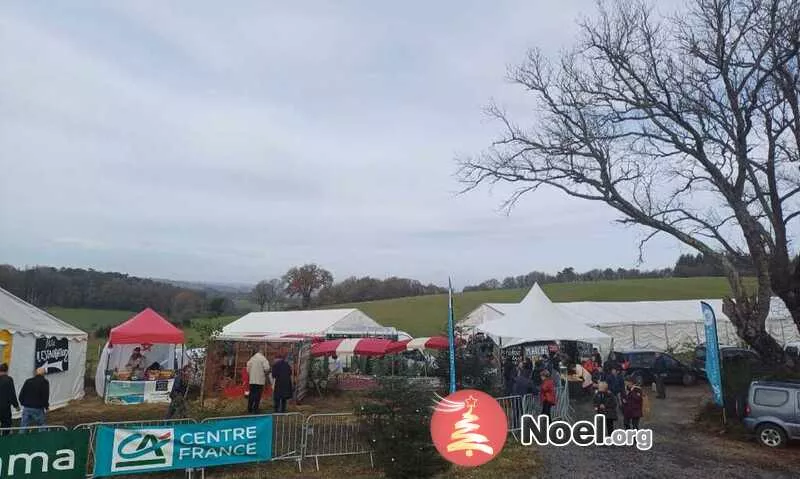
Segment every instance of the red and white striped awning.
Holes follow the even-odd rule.
[[[322,341],[312,345],[311,356],[346,355],[381,356],[398,352],[403,349],[398,343],[387,339],[371,338],[347,338],[343,339],[338,339]]]
[[[402,344],[404,350],[421,350],[425,349],[440,350],[445,350],[449,348],[448,338],[441,336],[436,336],[434,337],[422,337],[398,342],[397,344]]]

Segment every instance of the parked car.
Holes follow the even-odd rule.
[[[786,354],[796,361],[800,360],[800,342],[790,342],[785,345],[784,349]]]
[[[773,448],[784,447],[789,440],[800,439],[800,382],[776,381],[753,381],[750,386],[745,411],[744,425],[750,431],[754,431],[757,439],[762,445]]]
[[[692,367],[684,364],[669,354],[660,351],[648,349],[640,349],[642,350],[613,351],[610,353],[607,361],[612,364],[623,364],[626,360],[630,363],[625,375],[634,380],[641,379],[643,385],[648,385],[655,381],[652,369],[655,359],[657,353],[661,353],[664,357],[667,364],[667,376],[664,383],[674,384],[693,385],[696,381],[696,374]]]
[[[740,347],[719,345],[721,357],[723,363],[737,358],[745,358],[750,364],[750,370],[756,376],[769,372],[766,365],[762,361],[759,355],[754,351]],[[706,379],[705,363],[706,357],[706,346],[703,344],[696,346],[692,363],[692,366],[700,378]]]

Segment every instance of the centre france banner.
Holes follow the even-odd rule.
[[[117,428],[109,426],[98,426],[95,445],[96,454],[94,472],[97,477],[151,472],[177,469],[200,468],[271,460],[272,451],[273,420],[271,416],[223,419],[199,424],[181,424],[165,426],[147,426],[128,428]]]
[[[723,402],[721,368],[716,319],[713,309],[709,304],[701,301],[701,308],[704,320],[705,332],[705,343],[706,347],[705,368],[707,380],[712,389],[714,401],[717,405],[722,406]]]
[[[32,432],[28,434],[13,434],[0,437],[0,478],[51,479],[85,479],[88,450],[89,434],[87,430],[76,430],[74,431],[58,431]]]

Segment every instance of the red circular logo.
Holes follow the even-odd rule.
[[[505,413],[499,403],[486,393],[475,390],[460,390],[438,401],[431,419],[431,433],[433,442],[436,448],[445,459],[459,466],[473,467],[483,465],[498,455],[504,446],[507,435],[507,421]]]

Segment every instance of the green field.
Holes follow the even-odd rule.
[[[548,284],[543,286],[544,291],[554,302],[577,301],[626,301],[649,300],[706,299],[720,298],[729,293],[725,278],[666,278],[630,280]],[[416,336],[438,335],[443,329],[447,319],[447,295],[433,295],[330,306],[327,308],[359,308],[383,325],[392,326]],[[135,313],[121,311],[51,308],[50,313],[90,333],[99,326],[116,325],[131,317]],[[470,292],[456,294],[454,299],[456,318],[460,319],[481,304],[487,302],[518,302],[528,290],[517,289]],[[235,315],[215,319],[199,318],[193,321],[197,325],[211,322],[225,324],[234,320]],[[194,326],[185,329],[188,344],[196,344],[200,339]]]

